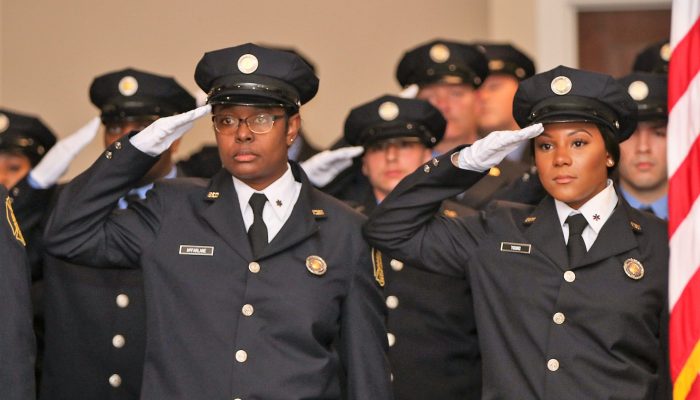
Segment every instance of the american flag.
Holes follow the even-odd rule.
[[[700,0],[674,0],[672,5],[671,54],[669,73],[668,169],[669,173],[669,234],[670,242],[669,289],[670,323],[669,327],[671,376],[674,384],[673,399],[700,399],[700,322],[700,138]]]

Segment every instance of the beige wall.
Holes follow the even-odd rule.
[[[284,1],[182,1],[148,0],[96,1],[92,0],[38,1],[0,0],[0,102],[3,106],[38,114],[61,136],[67,135],[97,113],[88,100],[88,88],[93,77],[105,72],[129,66],[173,76],[190,91],[197,89],[193,79],[194,66],[204,52],[250,41],[297,47],[317,65],[321,81],[319,95],[301,112],[312,142],[326,147],[341,135],[343,120],[351,107],[385,92],[399,91],[393,73],[402,52],[408,48],[436,37],[471,40],[488,38],[488,0],[416,0],[390,1],[367,0],[343,1],[316,0]],[[201,122],[184,139],[180,153],[182,158],[205,142],[214,142],[207,122]],[[102,148],[101,141],[96,141],[78,157],[66,176],[71,177],[83,170],[96,158]]]

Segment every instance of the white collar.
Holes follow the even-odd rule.
[[[267,198],[274,213],[279,220],[285,220],[289,207],[292,207],[295,202],[295,180],[288,162],[286,172],[279,178],[264,189],[259,191],[252,188],[237,178],[232,176],[235,189],[238,197],[240,208],[242,211],[249,207],[249,201],[253,193],[263,193]]]
[[[577,210],[573,209],[565,203],[555,199],[555,204],[561,226],[563,226],[568,216],[576,214],[583,214],[589,226],[597,235],[602,227],[613,212],[618,202],[618,198],[611,180],[608,178],[606,188],[604,189],[589,200]]]

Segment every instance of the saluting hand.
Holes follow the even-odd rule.
[[[211,110],[211,105],[207,104],[187,112],[173,116],[161,118],[157,120],[130,139],[132,145],[141,151],[147,154],[155,157],[163,153],[170,147],[173,142],[181,137],[192,128],[194,121],[208,114]]]
[[[99,131],[100,123],[100,117],[94,117],[85,125],[75,132],[57,142],[46,154],[38,164],[34,167],[30,173],[30,177],[34,183],[43,189],[53,186],[66,171],[74,158],[84,147],[92,141]]]
[[[509,153],[516,149],[521,142],[534,138],[543,132],[543,125],[538,123],[519,130],[509,131],[496,131],[492,132],[485,137],[474,142],[470,147],[466,147],[458,153],[453,154],[452,159],[453,164],[459,168],[473,171],[482,172],[487,170],[494,166],[498,165]]]
[[[356,146],[352,147],[344,147],[333,150],[328,150],[318,153],[307,160],[299,163],[307,175],[310,181],[314,186],[323,187],[329,183],[344,170],[352,165],[352,159],[360,155],[365,149],[361,146]]]

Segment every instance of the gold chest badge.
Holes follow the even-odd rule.
[[[6,217],[14,237],[24,246],[26,246],[26,243],[19,226],[15,216],[11,205],[12,201],[10,197],[6,197],[5,205],[6,207]]]
[[[628,258],[630,259],[625,260],[623,264],[623,269],[625,273],[628,277],[632,279],[637,280],[641,279],[644,275],[644,268],[641,262],[632,258]]]
[[[383,269],[383,265],[382,256],[380,251],[372,248],[371,253],[374,275],[375,279],[381,288],[385,286],[385,281]]]
[[[315,255],[311,255],[306,258],[306,266],[308,271],[314,275],[321,276],[325,274],[327,270],[327,265],[325,261],[320,257]]]

